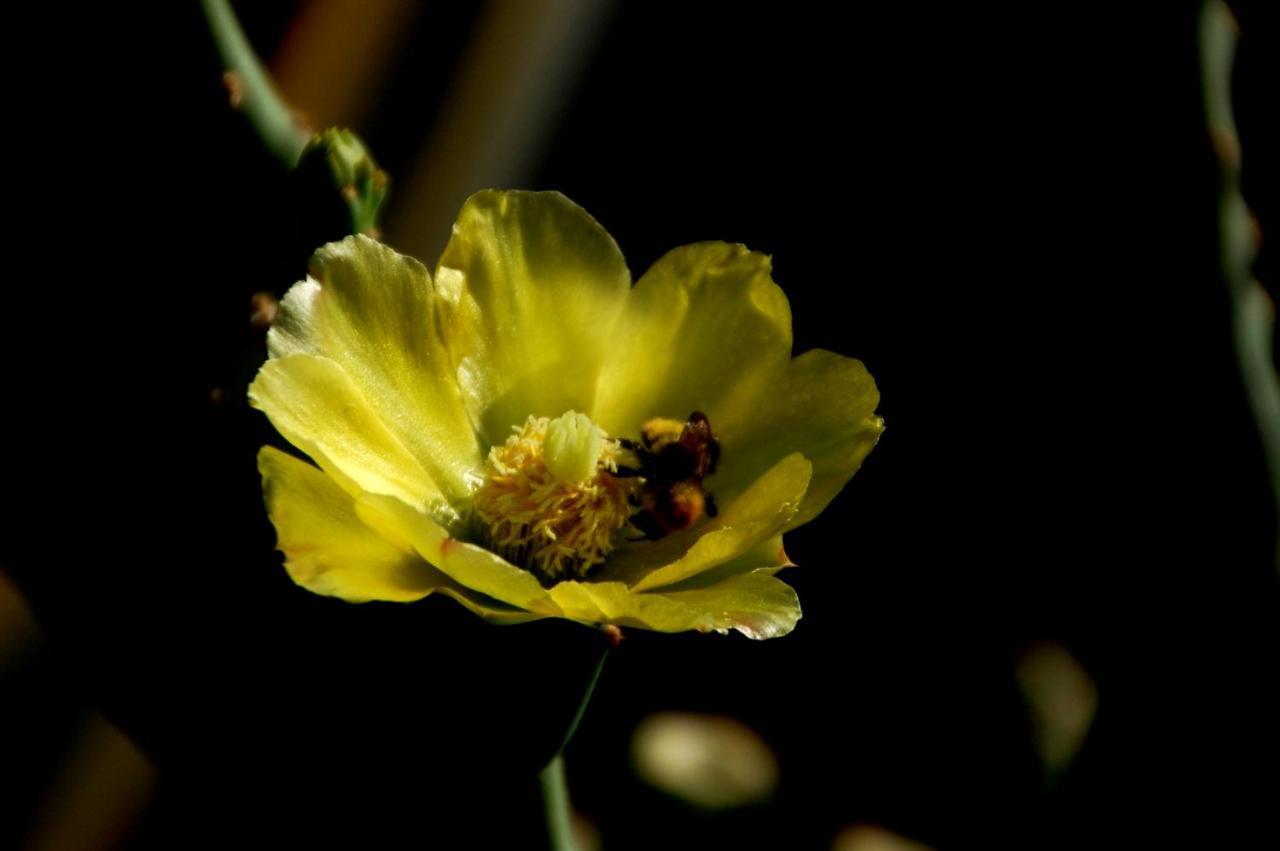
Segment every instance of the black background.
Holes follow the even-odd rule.
[[[729,636],[631,634],[610,663],[568,759],[574,802],[599,825],[608,847],[826,848],[841,825],[872,820],[941,848],[1143,846],[1177,840],[1262,848],[1276,842],[1280,640],[1274,516],[1259,444],[1233,363],[1227,298],[1216,265],[1216,167],[1201,116],[1193,2],[1118,10],[1068,2],[979,10],[958,4],[746,7],[633,3],[615,9],[528,188],[558,188],[590,211],[617,238],[635,275],[672,246],[705,239],[733,240],[770,253],[795,315],[796,350],[823,347],[865,360],[882,391],[886,435],[839,500],[787,543],[805,616],[791,637],[759,644]],[[97,704],[157,760],[162,786],[133,844],[142,848],[357,839],[351,847],[490,847],[538,834],[535,772],[554,747],[600,638],[568,622],[495,629],[446,600],[354,606],[300,592],[278,567],[253,459],[270,426],[241,399],[263,352],[245,317],[251,292],[287,289],[313,246],[298,235],[287,183],[225,100],[217,63],[194,7],[95,22],[46,10],[12,25],[35,52],[13,70],[5,353],[8,514],[5,564],[33,604],[51,642],[52,669],[3,698],[19,741],[19,806],[36,794],[59,699]],[[783,782],[770,804],[721,817],[702,816],[641,786],[627,771],[628,734],[641,717],[665,707],[733,714],[758,729],[780,754]],[[1063,641],[1098,682],[1100,711],[1078,760],[1057,788],[1045,792],[1012,671],[1018,652],[1041,638]],[[394,82],[362,132],[394,179],[426,134],[476,10],[418,14],[402,72],[438,66],[437,87]],[[1278,230],[1266,33],[1257,5],[1245,5],[1237,92],[1249,199],[1266,233]],[[290,21],[290,3],[243,11],[254,42],[268,55]],[[1274,261],[1264,246],[1258,274],[1275,285]]]

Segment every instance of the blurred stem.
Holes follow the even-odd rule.
[[[563,753],[558,753],[539,774],[539,778],[545,810],[549,847],[554,851],[574,851],[571,828],[570,805],[566,781]]]
[[[611,646],[605,643],[587,684],[576,711],[555,755],[539,774],[539,778],[544,806],[549,846],[553,851],[575,851],[571,833],[571,808],[567,785],[563,752],[575,734],[597,685]]]
[[[310,137],[297,123],[291,110],[276,91],[268,75],[249,43],[227,0],[201,0],[201,5],[216,46],[228,74],[233,106],[244,113],[267,148],[287,168],[295,167]]]
[[[1252,271],[1258,244],[1257,226],[1241,192],[1241,148],[1232,110],[1231,75],[1238,35],[1236,20],[1223,0],[1209,0],[1203,5],[1199,27],[1205,118],[1220,168],[1219,225],[1219,246],[1222,271],[1230,295],[1235,351],[1246,394],[1261,436],[1277,510],[1280,514],[1280,379],[1273,361],[1272,349],[1276,308]]]

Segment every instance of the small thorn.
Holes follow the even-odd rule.
[[[250,300],[251,313],[250,318],[250,324],[256,330],[266,330],[272,325],[278,315],[279,305],[278,301],[274,295],[268,292],[258,292],[253,295]]]
[[[1239,142],[1235,134],[1228,129],[1221,127],[1215,127],[1210,130],[1211,143],[1217,157],[1223,167],[1233,170],[1239,166]]]
[[[310,115],[304,111],[293,108],[290,112],[290,117],[294,126],[302,136],[310,138],[316,135],[314,124]]]
[[[222,76],[222,83],[228,94],[229,104],[233,110],[239,110],[243,104],[245,96],[245,90],[243,80],[239,74],[231,70],[227,70]]]

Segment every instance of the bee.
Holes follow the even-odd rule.
[[[639,494],[632,498],[632,505],[640,510],[631,519],[631,523],[643,536],[634,540],[657,540],[671,533],[688,529],[703,515],[716,517],[717,508],[714,498],[703,488],[702,479],[715,473],[720,454],[720,446],[704,413],[695,411],[684,422],[669,418],[656,418],[646,421],[641,428],[641,440],[618,439],[619,445],[634,455],[638,462],[636,467],[619,466],[615,474],[620,477],[642,477],[643,486]]]

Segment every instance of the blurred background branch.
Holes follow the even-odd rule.
[[[1231,300],[1233,333],[1235,351],[1248,399],[1262,438],[1277,513],[1280,514],[1280,378],[1277,374],[1274,353],[1275,306],[1253,272],[1261,236],[1260,226],[1248,207],[1241,189],[1242,150],[1232,107],[1232,73],[1239,30],[1234,16],[1224,0],[1208,0],[1201,9],[1200,36],[1204,108],[1212,145],[1220,167],[1219,224],[1219,248],[1221,267]]]
[[[571,94],[611,12],[613,0],[551,0],[547,2],[504,2],[487,3],[462,59],[429,141],[403,177],[404,197],[411,200],[388,223],[389,241],[404,252],[431,262],[443,251],[455,214],[469,194],[488,187],[524,188],[542,157]]]

